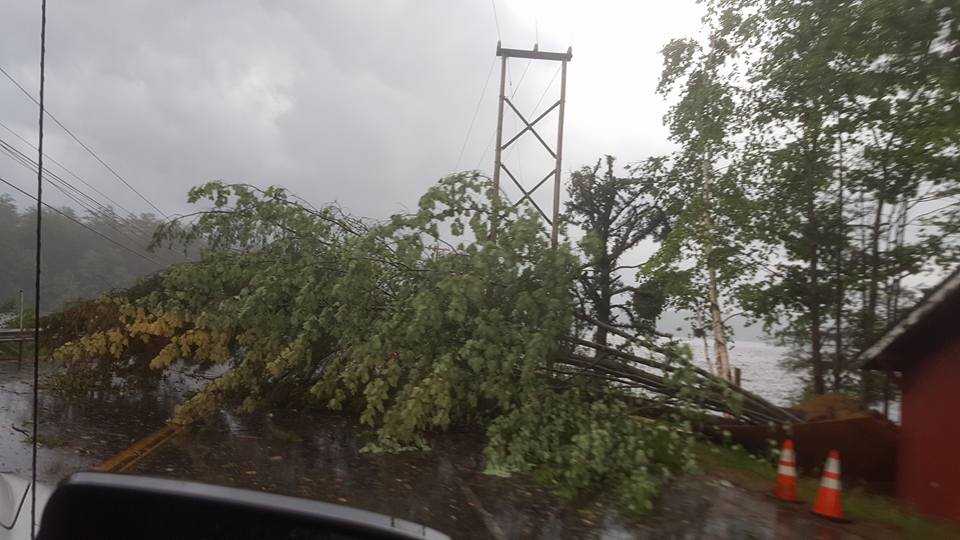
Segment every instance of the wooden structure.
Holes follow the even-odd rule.
[[[493,186],[495,196],[499,197],[501,170],[510,178],[523,194],[522,198],[514,204],[518,205],[528,199],[551,226],[551,245],[556,246],[558,242],[559,210],[565,104],[567,63],[572,60],[572,47],[564,53],[539,51],[536,44],[532,50],[510,49],[502,48],[498,40],[496,53],[501,59],[501,73],[499,95]],[[559,100],[552,105],[532,121],[528,121],[524,116],[505,94],[507,63],[509,58],[523,58],[532,60],[561,61],[561,83]],[[502,161],[502,152],[528,131],[531,132],[555,161],[555,166],[530,190],[525,189]],[[558,109],[558,127],[555,151],[534,128],[536,124],[554,110]],[[532,197],[533,193],[552,177],[554,181],[552,212],[549,217]],[[504,103],[513,111],[525,126],[522,130],[504,143],[503,134]]]
[[[718,441],[724,441],[723,433],[729,433],[730,440],[757,454],[764,454],[770,450],[771,440],[780,449],[787,438],[794,440],[797,466],[801,473],[815,478],[831,450],[838,450],[841,456],[843,479],[869,483],[874,488],[887,492],[895,482],[898,434],[897,427],[890,421],[871,415],[822,421],[767,425],[718,425],[711,433]]]
[[[927,294],[907,316],[887,331],[876,343],[861,354],[862,368],[899,374],[898,382],[902,391],[901,423],[896,476],[898,496],[921,512],[960,521],[960,466],[957,461],[960,454],[960,424],[955,417],[960,408],[960,267],[948,277]]]

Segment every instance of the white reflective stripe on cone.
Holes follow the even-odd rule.
[[[796,476],[796,472],[793,466],[780,463],[778,467],[778,475],[790,476],[794,477]]]
[[[828,458],[825,468],[826,471],[831,473],[840,474],[840,464],[838,460],[833,458]]]
[[[781,459],[785,461],[794,461],[794,451],[790,449],[786,449],[781,452]]]
[[[839,491],[841,490],[841,485],[840,480],[824,476],[821,480],[820,486],[823,487]]]

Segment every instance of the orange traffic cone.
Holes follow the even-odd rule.
[[[797,476],[795,463],[794,442],[788,438],[784,443],[779,459],[776,484],[774,491],[774,496],[778,499],[789,502],[798,502],[796,494],[796,486]]]
[[[820,486],[818,490],[812,512],[823,517],[836,521],[846,522],[843,516],[841,498],[840,463],[839,454],[836,450],[831,450],[825,463]]]

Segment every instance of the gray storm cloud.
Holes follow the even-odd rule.
[[[186,210],[186,189],[209,179],[284,185],[314,202],[338,201],[359,214],[376,217],[414,206],[417,196],[439,177],[453,171],[481,90],[494,58],[497,30],[489,2],[409,1],[367,2],[69,2],[49,1],[47,104],[49,109],[142,192],[169,213]],[[542,48],[564,49],[573,40],[574,60],[570,68],[565,170],[581,166],[603,153],[613,153],[630,162],[668,149],[660,119],[666,107],[653,92],[659,70],[658,50],[665,40],[695,29],[698,15],[687,3],[644,11],[624,2],[595,6],[595,17],[575,7],[547,3],[499,2],[498,13],[505,46],[530,47],[538,33]],[[32,2],[6,2],[0,22],[0,64],[34,93],[37,86],[39,7]],[[142,212],[150,209],[59,130],[51,126],[47,146],[54,157],[129,208]],[[497,74],[495,69],[459,169],[491,168],[490,138],[494,128]],[[36,136],[36,109],[13,85],[0,78],[0,120],[32,141]],[[519,106],[530,111],[552,77],[554,66],[511,65],[509,92],[516,88]],[[529,180],[541,177],[545,166],[532,139],[519,146],[519,155],[507,156]],[[29,173],[0,155],[0,173],[26,187],[32,186]],[[53,204],[67,203],[51,193]],[[554,134],[552,124],[545,124],[545,133]],[[550,19],[564,8],[567,16]],[[510,120],[508,131],[520,125]]]

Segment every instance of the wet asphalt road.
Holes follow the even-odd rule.
[[[483,475],[482,437],[473,433],[450,433],[431,442],[431,451],[378,455],[360,451],[373,435],[342,414],[290,411],[242,417],[223,411],[200,426],[183,431],[134,465],[129,473],[163,476],[279,493],[353,506],[422,523],[458,538],[858,538],[851,530],[811,517],[803,508],[791,507],[709,477],[687,477],[671,485],[650,517],[639,523],[624,519],[599,497],[564,503],[544,489],[527,480]],[[163,426],[182,394],[186,381],[173,380],[163,389],[117,397],[95,396],[81,403],[69,402],[41,393],[39,480],[52,484],[76,471],[92,467]],[[30,475],[29,434],[32,372],[28,366],[18,369],[16,362],[0,361],[0,471]]]

